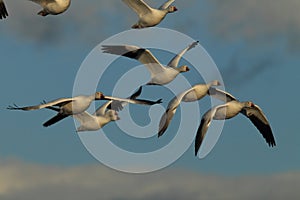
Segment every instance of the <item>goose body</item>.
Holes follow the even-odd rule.
[[[69,7],[71,3],[71,0],[29,0],[39,5],[44,9],[39,12],[38,11],[38,15],[44,16],[51,15],[57,15],[62,13],[66,11]],[[0,19],[6,18],[8,15],[8,13],[5,5],[3,0],[0,0]]]
[[[160,7],[161,8],[156,9],[151,7],[142,0],[122,0],[125,4],[133,10],[138,15],[139,19],[137,23],[132,26],[132,28],[138,29],[143,28],[156,26],[158,24],[165,18],[168,13],[172,13],[178,10],[175,6],[171,6],[171,4],[176,0],[169,0]]]
[[[124,106],[125,106],[129,103],[134,103],[137,99],[137,97],[141,94],[142,90],[141,86],[136,92],[126,99],[133,101],[114,101],[110,100],[96,110],[96,112],[92,115],[87,112],[86,111],[79,114],[74,115],[72,116],[80,122],[80,126],[77,128],[77,132],[86,131],[94,131],[100,129],[107,124],[112,121],[115,121],[120,119],[116,110],[122,110]],[[142,100],[148,102],[150,103],[147,105],[152,105],[161,103],[161,99],[159,100],[154,102],[146,100]]]
[[[21,107],[14,105],[15,106],[10,106],[6,109],[15,110],[21,110],[25,111],[36,110],[45,108],[53,110],[59,113],[58,114],[43,124],[43,126],[48,127],[69,116],[79,114],[87,110],[91,103],[95,100],[112,100],[130,103],[148,105],[153,105],[157,103],[161,103],[161,99],[157,101],[153,102],[154,101],[135,99],[124,99],[116,97],[106,96],[104,96],[104,94],[100,92],[95,92],[97,93],[87,96],[83,95],[70,98],[62,98],[55,100],[51,101],[47,103],[46,102],[38,105],[32,106]]]
[[[213,97],[217,98],[226,102],[225,104],[219,105],[214,107],[206,112],[203,116],[200,123],[197,133],[195,141],[195,155],[197,155],[203,140],[210,125],[212,120],[223,120],[232,118],[236,116],[241,113],[247,117],[256,127],[265,139],[269,146],[276,146],[275,140],[272,132],[271,127],[266,117],[261,108],[257,105],[249,101],[243,102],[239,101],[230,94],[221,90],[214,88],[210,88],[209,92]]]
[[[201,99],[208,94],[209,88],[212,86],[217,86],[221,84],[219,82],[215,80],[207,84],[199,84],[195,85],[189,89],[181,93],[172,99],[169,103],[167,108],[165,112],[161,118],[159,125],[158,137],[162,136],[168,127],[177,109],[181,102],[182,101],[190,102],[192,101],[196,101]]]
[[[137,60],[146,66],[149,71],[151,75],[151,80],[146,84],[151,85],[164,85],[169,83],[176,78],[178,74],[189,71],[189,68],[185,65],[178,67],[179,62],[183,55],[189,50],[195,47],[198,43],[198,40],[189,45],[180,52],[169,62],[167,66],[163,66],[158,60],[151,52],[150,50],[142,48],[136,46],[126,45],[102,45],[102,49],[104,53],[119,55]]]
[[[62,98],[51,101],[50,102],[37,105],[33,106],[19,107],[15,105],[13,106],[9,106],[8,109],[13,110],[21,110],[25,111],[36,110],[46,108],[54,110],[58,112],[58,114],[43,124],[43,126],[47,127],[71,115],[78,114],[85,111],[90,105],[94,100],[100,100],[104,98],[104,95],[100,92],[96,92],[95,94],[86,96],[85,95],[73,97],[71,98]]]
[[[117,111],[109,109],[110,110],[106,110],[107,108],[113,101],[110,100],[102,106],[98,108],[94,114],[92,115],[90,114],[86,111],[83,112],[72,116],[81,123],[79,127],[78,127],[76,131],[78,132],[85,131],[95,131],[100,129],[110,122],[113,121],[119,120],[120,119],[118,116]]]
[[[29,0],[36,3],[40,5],[43,9],[38,14],[38,15],[45,16],[49,15],[49,14],[53,15],[57,15],[62,13],[66,11],[69,7],[71,3],[71,0]]]

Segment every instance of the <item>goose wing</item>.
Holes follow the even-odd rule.
[[[122,0],[123,2],[135,12],[136,12],[138,16],[142,16],[152,11],[152,8],[148,5],[142,0]]]
[[[167,129],[174,115],[184,96],[189,92],[193,90],[193,88],[191,88],[181,93],[172,99],[169,103],[167,108],[165,112],[162,116],[160,120],[159,126],[158,137],[162,136]]]
[[[90,121],[93,121],[94,120],[94,116],[89,113],[86,111],[83,112],[78,114],[73,115],[74,118],[80,122],[80,124],[86,123]]]
[[[13,106],[8,106],[7,109],[12,110],[22,110],[27,111],[40,109],[49,107],[53,106],[57,106],[60,107],[64,105],[73,101],[73,98],[61,98],[50,102],[41,104],[39,105],[23,107],[20,107],[14,104]]]
[[[168,64],[167,66],[175,68],[178,66],[180,60],[185,53],[196,46],[199,42],[200,41],[196,41],[189,45],[175,56]]]
[[[216,106],[206,112],[203,116],[201,120],[201,122],[198,128],[195,141],[195,156],[197,156],[197,154],[203,141],[209,127],[218,109],[223,108],[221,107],[226,107],[226,104],[222,105]]]
[[[260,107],[256,105],[252,106],[254,107],[249,108],[245,108],[241,111],[244,115],[250,119],[250,120],[256,127],[265,139],[269,146],[276,146],[275,138],[274,138],[271,127],[265,115]]]
[[[126,102],[116,101],[114,101],[106,108],[111,109],[117,111],[119,111],[123,109],[128,103]],[[142,91],[142,86],[140,86],[138,90],[133,94],[129,97],[126,99],[136,99],[139,95],[140,97],[140,95]]]
[[[70,115],[66,115],[64,114],[59,113],[47,121],[43,124],[44,127],[48,127],[56,123],[69,116]]]
[[[136,46],[128,45],[103,45],[102,48],[103,52],[112,54],[124,56],[130,58],[137,60],[146,66],[149,71],[150,71],[151,75],[151,77],[155,76],[156,74],[164,72],[166,69],[148,49],[141,48]]]
[[[3,0],[0,0],[0,19],[6,18],[8,15],[8,14],[5,4]]]
[[[208,93],[211,96],[225,102],[229,102],[234,100],[237,101],[237,100],[234,96],[229,93],[222,90],[216,88],[210,87]]]
[[[133,104],[149,105],[152,105],[162,103],[162,101],[161,101],[162,99],[156,100],[158,101],[154,101],[139,99],[125,99],[116,97],[108,96],[104,96],[104,98],[102,99],[107,100],[113,100],[125,102]]]
[[[42,7],[50,3],[57,3],[56,0],[29,0],[36,3],[42,6]]]
[[[167,1],[162,5],[158,8],[161,10],[164,10],[168,8],[175,0],[169,0]]]
[[[106,111],[106,108],[107,110],[110,105],[111,107],[111,103],[114,101],[111,100],[109,101],[108,101],[97,109],[93,115],[100,116],[104,116]]]

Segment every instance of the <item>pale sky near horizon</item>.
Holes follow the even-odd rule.
[[[168,177],[173,171],[179,170],[190,175],[194,173],[204,179],[209,175],[222,177],[220,183],[226,182],[229,176],[230,187],[234,193],[235,184],[245,181],[235,180],[235,177],[252,177],[253,185],[261,181],[254,179],[260,175],[271,176],[270,181],[275,180],[283,175],[296,173],[299,178],[300,164],[300,136],[297,127],[300,71],[299,65],[300,43],[300,18],[299,14],[300,2],[291,0],[284,1],[275,0],[233,0],[226,2],[221,0],[201,1],[192,0],[188,1],[177,0],[174,4],[178,7],[178,12],[168,15],[159,27],[167,28],[181,32],[200,42],[215,62],[221,73],[225,84],[226,90],[241,100],[251,100],[262,108],[271,123],[277,146],[270,148],[250,121],[242,115],[226,122],[220,138],[212,152],[203,160],[196,159],[193,153],[193,144],[183,156],[169,167],[155,173],[159,179],[158,173]],[[5,1],[10,16],[0,22],[1,88],[2,96],[0,102],[1,131],[0,150],[0,171],[6,166],[25,165],[29,172],[37,167],[40,174],[53,166],[64,167],[80,171],[82,166],[102,165],[90,155],[75,132],[75,126],[72,119],[66,119],[48,128],[42,127],[42,123],[54,115],[53,111],[43,110],[28,112],[8,111],[6,107],[14,103],[21,105],[34,105],[42,101],[71,96],[76,74],[81,64],[91,50],[101,42],[109,37],[128,29],[137,19],[134,13],[119,0],[109,1],[87,0],[83,2],[73,0],[70,8],[63,15],[42,17],[35,15],[41,9],[31,2],[13,0]],[[159,99],[152,87],[148,94],[145,88],[142,98]],[[137,62],[127,59],[119,59],[118,63],[123,62],[135,66]],[[106,126],[104,131],[116,130],[114,123]],[[164,1],[149,1],[151,5],[158,6]],[[104,92],[109,92],[110,86],[100,85]],[[295,187],[294,199],[300,196],[299,192]],[[239,197],[254,197],[245,192]],[[171,96],[167,97],[162,105],[166,106]],[[17,180],[31,180],[26,178],[16,176]],[[128,199],[141,197],[129,195]],[[17,174],[22,174],[22,170],[16,169]],[[28,192],[37,186],[29,186]],[[62,169],[57,169],[59,173],[65,174]],[[269,195],[262,192],[260,197]],[[166,63],[169,58],[161,58]],[[45,180],[34,179],[38,183]],[[3,191],[0,186],[0,198]],[[299,179],[295,178],[294,182],[298,183]],[[149,199],[156,196],[147,195]],[[172,124],[176,128],[176,122]],[[20,194],[14,194],[16,198]]]

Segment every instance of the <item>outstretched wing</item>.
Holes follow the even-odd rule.
[[[275,138],[274,138],[271,127],[265,115],[260,107],[256,105],[253,106],[255,107],[248,108],[244,108],[242,111],[243,114],[251,120],[251,121],[256,127],[265,139],[269,146],[276,146]]]
[[[222,101],[226,103],[227,102],[233,101],[233,100],[237,101],[237,100],[234,96],[229,93],[219,89],[212,87],[210,87],[208,93],[209,95]]]
[[[201,120],[201,122],[198,128],[196,137],[195,142],[195,156],[197,156],[199,150],[202,143],[213,118],[215,115],[218,109],[223,108],[221,107],[226,107],[225,103],[224,105],[222,105],[216,106],[207,111],[203,116]]]
[[[56,0],[29,0],[36,3],[42,6],[42,7],[46,5],[47,4],[52,3],[56,3]]]
[[[47,103],[44,103],[39,105],[23,107],[20,107],[14,104],[13,106],[8,106],[7,109],[12,110],[22,110],[27,111],[40,109],[49,107],[54,106],[58,106],[60,107],[64,105],[73,101],[73,98],[60,98],[62,99],[58,99]]]
[[[168,64],[167,66],[175,68],[178,66],[180,60],[185,53],[196,46],[199,42],[200,41],[196,41],[189,45],[175,56]]]
[[[106,108],[111,109],[117,111],[119,111],[123,109],[128,103],[126,102],[116,101],[114,101]],[[140,97],[140,95],[142,91],[142,86],[140,86],[138,90],[133,94],[129,97],[126,99],[136,99],[139,95]]]
[[[148,5],[142,0],[122,0],[123,2],[135,12],[136,12],[138,16],[142,16],[152,11],[152,8]]]
[[[139,99],[126,99],[115,97],[108,96],[104,96],[104,98],[102,99],[109,100],[115,100],[129,103],[134,104],[148,105],[152,105],[162,103],[162,101],[161,101],[162,99],[156,100],[158,101],[154,101]]]
[[[109,101],[107,101],[107,102],[97,109],[93,115],[100,116],[104,116],[107,108],[110,106],[113,101],[111,100]]]
[[[172,99],[169,103],[167,108],[165,112],[162,116],[160,120],[159,126],[158,137],[162,136],[167,129],[169,125],[170,124],[173,117],[184,96],[188,93],[193,90],[193,87],[181,93]]]
[[[47,121],[43,124],[44,127],[48,127],[56,123],[69,116],[70,115],[66,115],[59,113],[58,114],[54,116],[54,117]]]
[[[164,4],[159,7],[160,10],[164,10],[168,8],[175,0],[168,0],[168,1],[164,3]]]
[[[150,72],[152,77],[157,74],[165,71],[165,68],[149,50],[135,46],[127,45],[103,45],[102,48],[103,52],[112,54],[124,56],[130,58],[137,60],[146,66]]]

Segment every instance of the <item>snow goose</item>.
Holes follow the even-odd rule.
[[[0,19],[3,19],[7,17],[8,15],[8,14],[5,4],[3,0],[0,0]]]
[[[123,0],[123,2],[135,12],[136,12],[139,18],[138,22],[132,26],[132,28],[139,29],[141,28],[152,27],[160,23],[165,17],[168,13],[172,13],[178,10],[175,6],[171,6],[171,4],[176,0],[169,0],[160,7],[157,9],[153,8],[148,5],[142,0]]]
[[[62,98],[51,101],[47,103],[46,102],[39,105],[23,107],[15,106],[17,105],[11,106],[10,106],[6,109],[15,110],[22,110],[26,111],[35,110],[46,108],[49,108],[58,112],[58,114],[43,124],[43,126],[47,127],[71,115],[80,113],[86,110],[94,100],[100,100],[104,98],[104,95],[100,92],[96,92],[95,94],[87,96],[84,95],[71,98]],[[54,106],[56,107],[58,108],[54,108]]]
[[[167,84],[176,78],[179,73],[186,72],[190,69],[185,65],[178,67],[179,62],[183,55],[189,50],[195,47],[199,42],[197,41],[189,45],[175,56],[168,64],[167,66],[163,66],[151,52],[150,50],[142,48],[136,46],[126,45],[103,45],[102,48],[103,52],[106,53],[124,56],[130,58],[137,60],[146,66],[150,72],[151,76],[151,80],[146,85],[163,85]]]
[[[77,132],[86,131],[95,131],[100,129],[107,124],[112,121],[115,121],[120,119],[117,113],[117,111],[109,109],[107,111],[108,106],[111,105],[112,101],[111,99],[110,101],[109,101],[97,109],[95,113],[92,115],[86,111],[83,112],[78,114],[73,115],[74,118],[80,122],[80,126],[76,129]]]
[[[199,127],[197,133],[195,141],[195,157],[198,152],[206,133],[208,128],[210,125],[212,120],[221,120],[228,119],[232,118],[241,113],[247,117],[256,127],[265,139],[269,146],[276,146],[275,140],[269,123],[265,115],[260,107],[252,102],[249,101],[243,102],[238,101],[237,99],[230,94],[224,91],[214,88],[210,88],[209,93],[212,96],[226,102],[225,104],[216,106],[206,112],[203,116]]]
[[[107,96],[100,92],[96,92],[95,94],[87,96],[84,95],[71,98],[62,98],[48,102],[48,103],[45,102],[39,105],[23,107],[20,107],[16,105],[7,107],[7,109],[14,110],[22,110],[26,111],[35,110],[46,108],[53,110],[58,112],[58,114],[43,124],[43,126],[47,127],[52,125],[65,118],[71,115],[78,114],[83,112],[88,109],[93,100],[114,100],[131,103],[148,105],[152,105],[157,103],[161,103],[161,100],[154,102],[146,100],[130,99],[124,99],[115,97]]]
[[[69,7],[71,2],[71,0],[29,0],[36,3],[40,5],[40,6],[44,9],[37,13],[39,14],[37,15],[46,16],[50,14],[53,15],[57,15],[62,13],[66,11]]]
[[[74,115],[72,116],[80,122],[80,126],[77,128],[77,132],[84,131],[93,131],[97,130],[101,128],[111,121],[115,121],[120,119],[116,110],[120,110],[129,103],[128,102],[120,101],[113,101],[111,100],[106,103],[97,109],[95,113],[91,115],[87,112],[86,111],[79,114]],[[141,94],[142,88],[141,86],[134,94],[126,99],[137,100],[137,97]],[[152,104],[148,104],[151,105],[161,103],[161,99]]]
[[[62,13],[66,11],[69,7],[70,6],[71,0],[29,0],[40,5],[40,6],[44,9],[37,13],[39,14],[37,15],[46,16],[50,14],[53,15],[57,15]],[[4,3],[3,0],[0,0],[0,19],[5,18],[8,16],[8,12],[7,11]]]
[[[162,136],[168,127],[173,117],[176,112],[178,106],[180,105],[181,101],[190,102],[199,100],[208,94],[209,88],[212,86],[218,86],[220,85],[219,81],[215,80],[207,84],[199,84],[195,85],[189,89],[181,93],[175,97],[170,101],[166,110],[162,117],[161,117],[159,125],[158,137]]]

